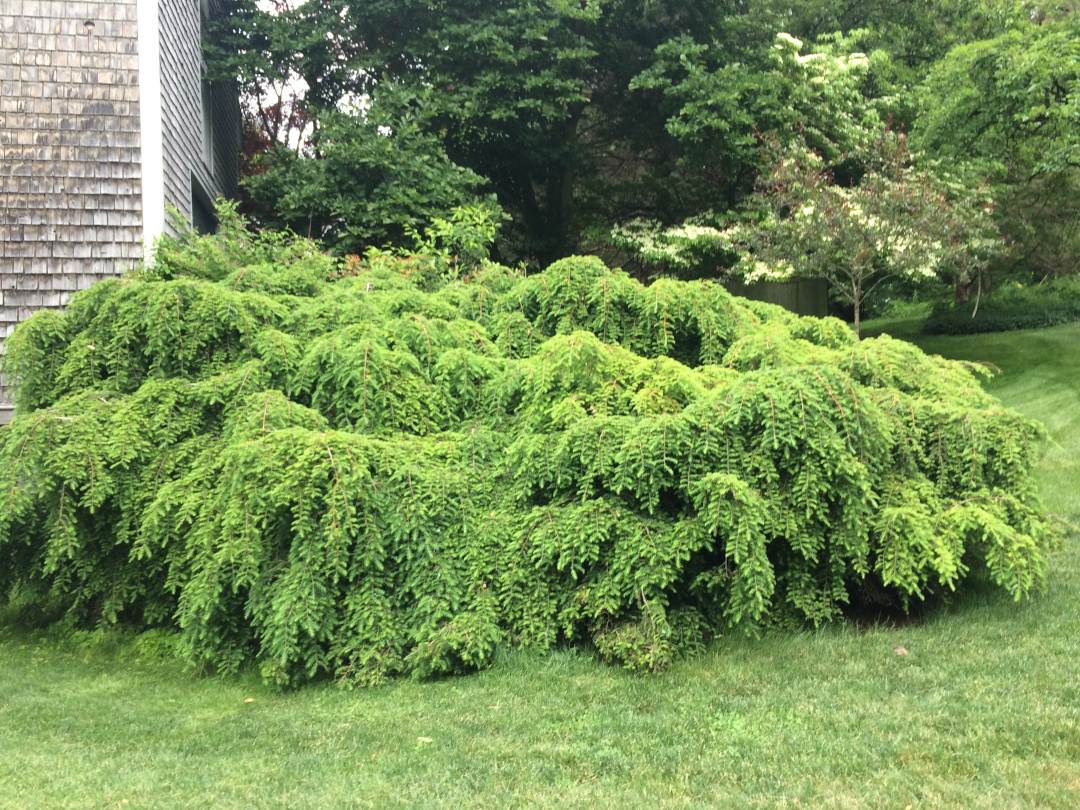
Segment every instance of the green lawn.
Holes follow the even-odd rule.
[[[850,626],[754,641],[734,636],[717,641],[708,653],[659,676],[632,676],[570,651],[540,658],[514,653],[480,675],[428,683],[400,682],[376,690],[348,692],[322,686],[282,695],[251,681],[190,678],[173,665],[138,662],[103,651],[84,652],[12,631],[0,636],[0,807],[172,808],[325,807],[651,807],[1080,808],[1080,546],[1074,539],[1054,557],[1047,594],[1019,606],[990,591],[973,588],[917,625],[860,630]],[[1038,472],[1048,508],[1080,521],[1080,324],[1033,332],[916,340],[930,352],[993,363],[1004,372],[989,385],[1007,404],[1044,421],[1057,443]]]

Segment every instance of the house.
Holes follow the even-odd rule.
[[[142,258],[155,236],[170,228],[165,208],[173,206],[203,232],[214,229],[212,200],[219,195],[236,196],[241,114],[234,85],[207,82],[201,47],[201,27],[214,11],[213,0],[119,0],[115,2],[73,2],[69,0],[0,0],[0,341],[7,337],[18,322],[41,308],[62,307],[72,294],[103,278],[123,274]],[[0,379],[0,422],[11,416],[7,392]]]

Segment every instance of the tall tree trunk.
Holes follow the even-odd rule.
[[[965,304],[969,301],[971,293],[971,281],[958,272],[956,276],[954,291],[954,304],[958,307]]]
[[[543,241],[545,249],[541,259],[545,265],[564,257],[570,253],[570,226],[573,218],[574,186],[577,170],[575,157],[576,153],[577,129],[586,104],[579,104],[570,111],[570,115],[561,126],[560,137],[564,146],[561,157],[556,165],[549,166],[546,177],[545,202],[547,209],[547,232]]]
[[[854,284],[853,306],[854,304],[854,330],[857,339],[861,340],[860,326],[861,314],[861,305],[863,301],[863,287],[861,279]]]
[[[545,251],[541,258],[544,264],[548,264],[569,254],[570,224],[572,216],[574,172],[572,167],[565,165],[551,169],[546,191],[547,215],[547,229],[544,240]]]

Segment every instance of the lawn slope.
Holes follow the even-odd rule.
[[[284,694],[262,688],[256,680],[191,679],[169,663],[156,664],[93,647],[0,629],[0,808],[483,807],[664,807],[1071,808],[1080,806],[1080,551],[1072,538],[1052,562],[1049,588],[1043,597],[1018,605],[991,589],[968,588],[964,597],[913,626],[859,629],[851,625],[749,641],[735,635],[718,640],[708,652],[657,676],[637,677],[569,651],[542,658],[511,654],[480,675],[426,683],[399,681],[380,689],[350,693],[322,686]],[[1046,330],[954,338],[918,338],[922,348],[945,356],[990,362],[1004,371],[989,386],[1006,404],[1046,423],[1056,443],[1038,470],[1046,506],[1075,521],[1080,518],[1080,324]]]

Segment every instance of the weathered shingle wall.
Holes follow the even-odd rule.
[[[39,308],[64,305],[72,293],[104,277],[124,272],[140,257],[142,233],[137,21],[135,0],[112,2],[67,2],[60,0],[0,0],[0,340],[7,336],[17,322]]]
[[[71,294],[103,278],[126,272],[141,258],[143,232],[137,0],[110,2],[67,2],[63,0],[0,0],[0,343],[18,322],[40,308],[64,306]],[[209,198],[236,195],[239,110],[235,87],[220,82],[211,89],[213,159],[206,160],[204,150],[200,0],[157,0],[160,62],[164,199],[190,220],[193,177]],[[157,154],[158,143],[147,143],[148,155]],[[0,378],[0,406],[7,394]]]

